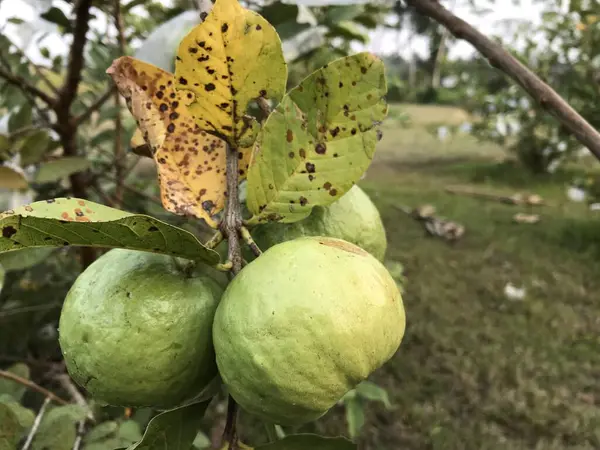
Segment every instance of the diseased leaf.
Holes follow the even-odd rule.
[[[387,114],[387,106],[383,97],[387,91],[383,62],[371,53],[361,53],[349,57],[338,59],[307,77],[283,99],[267,120],[256,142],[248,174],[248,190],[247,205],[254,217],[249,220],[254,224],[269,220],[288,223],[300,220],[308,216],[314,206],[331,204],[349,190],[360,178],[371,163],[377,142],[381,135],[378,126]]]
[[[197,434],[200,422],[211,400],[195,403],[164,412],[154,417],[149,423],[141,441],[130,446],[127,450],[189,450],[191,447]]]
[[[72,450],[76,437],[76,423],[86,418],[87,412],[85,407],[77,405],[66,405],[51,408],[44,416],[32,443],[32,450]]]
[[[358,447],[347,439],[340,437],[333,438],[310,434],[297,434],[295,435],[287,435],[284,439],[264,445],[256,447],[255,450],[335,450],[356,450]]]
[[[205,220],[214,227],[212,217],[224,208],[226,187],[226,146],[224,141],[200,129],[185,106],[191,99],[174,89],[173,75],[149,64],[127,57],[122,57],[114,62],[108,72],[113,78],[121,94],[126,98],[129,109],[135,118],[146,142],[150,148],[158,167],[162,203],[167,210],[180,215],[192,215]],[[250,151],[245,151],[246,158],[241,163],[242,175],[245,175]],[[134,144],[139,147],[139,141]]]
[[[35,183],[45,183],[57,181],[72,174],[83,171],[91,167],[92,163],[89,159],[82,157],[65,157],[58,159],[41,164],[35,176]]]
[[[84,200],[73,198],[58,198],[34,203],[0,214],[0,253],[32,247],[61,247],[65,245],[131,249],[172,255],[194,260],[199,260],[211,265],[219,263],[219,255],[215,251],[205,248],[193,234],[149,216],[134,214]]]
[[[16,415],[8,405],[0,403],[0,449],[5,450],[16,449],[19,441],[21,432],[18,418]]]
[[[133,134],[129,144],[132,152],[139,156],[143,156],[152,158],[153,156],[152,152],[149,146],[144,139],[144,136],[142,132],[139,128],[136,128],[134,134]]]
[[[261,97],[271,99],[277,104],[285,92],[287,72],[279,37],[272,25],[257,13],[243,8],[237,0],[217,0],[204,22],[196,26],[180,43],[175,66],[176,89],[187,90],[194,98],[189,107],[191,114],[202,129],[212,131],[224,137],[235,147],[247,147],[253,143],[259,127],[255,119],[245,114],[251,100]]]
[[[0,395],[9,395],[16,401],[20,401],[26,390],[26,387],[21,384],[11,380],[0,378]],[[28,366],[23,363],[16,363],[8,368],[7,371],[19,376],[20,377],[25,379],[29,379],[30,375],[30,371]]]
[[[9,189],[17,189],[15,190],[25,189],[28,187],[28,183],[23,172],[16,168],[12,168],[7,166],[0,165],[0,188]]]

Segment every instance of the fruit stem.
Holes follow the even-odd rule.
[[[236,148],[231,146],[227,142],[226,149],[227,199],[224,217],[220,225],[220,230],[224,236],[228,241],[228,259],[232,264],[232,272],[234,276],[242,269],[243,262],[239,237],[240,228],[242,227],[242,218],[240,205],[238,199],[238,152]]]
[[[243,260],[240,243],[240,231],[242,227],[242,217],[238,194],[238,150],[227,142],[226,147],[226,167],[227,199],[224,216],[220,226],[220,230],[223,235],[228,241],[228,262],[231,262],[231,275],[236,276],[241,270],[243,266]],[[224,441],[228,442],[229,450],[236,450],[238,447],[238,439],[236,429],[238,405],[232,397],[228,395],[228,401],[227,420],[223,436]]]
[[[229,394],[228,398],[227,419],[223,435],[223,440],[228,443],[228,450],[238,450],[238,438],[236,429],[238,406],[234,399]]]
[[[223,241],[224,237],[222,232],[221,231],[217,231],[210,239],[210,240],[206,242],[204,246],[210,249],[214,249],[215,248]]]
[[[263,254],[261,250],[255,242],[252,237],[248,229],[244,226],[240,227],[240,232],[242,237],[251,250],[255,256],[259,256]]]

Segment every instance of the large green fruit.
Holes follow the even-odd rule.
[[[246,410],[272,422],[286,425],[299,424],[319,418],[346,393],[391,358],[398,348],[405,330],[405,315],[400,292],[392,277],[378,260],[357,246],[342,240],[325,237],[305,237],[275,245],[243,269],[228,286],[218,307],[213,327],[213,336],[219,373],[234,399]]]
[[[304,220],[288,224],[274,223],[269,223],[255,227],[252,231],[252,235],[258,246],[263,250],[282,242],[305,236],[327,236],[342,239],[357,245],[370,253],[382,262],[384,258],[387,246],[386,233],[379,212],[367,194],[356,185],[343,196],[331,205],[325,207],[319,206],[314,207],[310,215]]]
[[[168,408],[176,405],[200,392],[217,375],[212,338],[212,322],[223,289],[210,277],[199,273],[187,278],[172,257],[143,252],[117,249],[108,252],[88,267],[77,279],[68,293],[62,309],[59,326],[59,340],[69,374],[94,397],[109,404],[123,406],[150,406],[160,408]]]

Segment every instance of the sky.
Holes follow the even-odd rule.
[[[54,32],[51,24],[38,21],[28,28],[19,24],[20,34],[17,33],[17,26],[7,22],[7,18],[16,17],[29,22],[37,16],[35,9],[32,5],[46,4],[50,3],[60,7],[63,2],[48,0],[0,0],[0,28],[16,42],[25,42],[32,37],[37,40],[45,32],[52,33],[42,40],[43,44],[49,48],[53,54],[65,54],[69,44]],[[508,0],[496,0],[495,4],[489,5],[490,13],[482,16],[473,14],[469,7],[453,6],[457,4],[456,0],[451,0],[445,3],[454,13],[488,35],[497,35],[508,39],[509,35],[503,27],[502,23],[526,20],[530,21],[534,24],[541,20],[541,9],[539,5],[535,5],[532,0],[521,0],[521,4],[518,8]],[[387,30],[379,30],[371,33],[371,40],[367,46],[356,46],[356,51],[367,50],[380,54],[399,54],[408,58],[412,52],[424,56],[427,50],[426,40],[420,39],[409,40],[409,35],[406,31],[400,33]],[[460,41],[450,48],[449,58],[465,57],[473,53],[474,49],[467,42]],[[41,58],[34,44],[24,50],[21,43],[20,46],[34,62],[40,62]],[[93,26],[105,30],[105,25],[98,20]],[[481,3],[488,3],[482,0]]]

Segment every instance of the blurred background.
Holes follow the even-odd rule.
[[[402,286],[408,319],[405,339],[395,358],[318,422],[302,429],[356,437],[363,449],[600,449],[600,302],[600,181],[598,165],[564,128],[466,43],[458,41],[442,27],[397,1],[353,2],[349,0],[240,1],[269,20],[280,34],[289,68],[289,87],[333,59],[367,49],[386,61],[390,109],[374,161],[360,184],[378,206],[388,232],[387,266]],[[115,58],[126,53],[172,72],[178,42],[200,19],[206,0],[0,0],[0,212],[41,199],[72,195],[133,212],[149,214],[206,237],[210,234],[202,224],[167,213],[161,207],[153,160],[130,151],[135,123],[104,72]],[[446,0],[442,4],[503,44],[554,88],[596,128],[600,126],[600,5],[596,0]],[[78,403],[65,374],[57,341],[57,324],[64,295],[82,269],[100,254],[98,250],[67,248],[27,250],[0,255],[0,367]],[[135,443],[154,411],[95,407],[99,431],[81,443],[83,449],[107,450]],[[53,415],[31,448],[72,449],[81,416],[72,412]],[[45,396],[0,377],[0,403],[22,405],[23,435]],[[224,402],[213,404],[194,446],[208,449],[220,434],[224,419]],[[249,435],[261,439],[261,431],[245,418]]]

